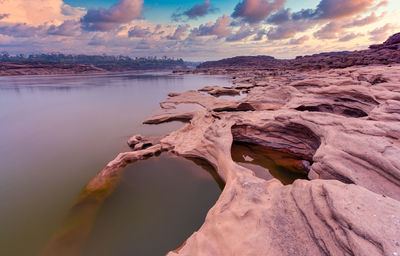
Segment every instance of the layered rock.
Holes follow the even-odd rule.
[[[207,87],[201,91],[246,90],[247,96],[242,99],[223,99],[198,91],[174,93],[160,104],[162,111],[144,122],[154,124],[176,120],[184,120],[188,123],[183,128],[159,138],[148,138],[137,135],[132,137],[128,143],[133,148],[132,152],[121,153],[88,185],[87,191],[97,191],[118,175],[126,164],[141,158],[148,157],[163,151],[170,151],[180,156],[204,159],[212,165],[226,184],[220,198],[210,210],[201,228],[193,234],[177,249],[168,253],[169,256],[184,255],[400,255],[400,65],[371,65],[363,67],[355,66],[339,69],[301,71],[301,69],[279,71],[239,69],[225,70],[235,78],[233,88]],[[247,143],[295,155],[308,173],[309,180],[298,180],[290,185],[284,185],[275,179],[268,181],[256,176],[253,171],[235,163],[231,156],[231,147],[233,142]],[[178,111],[181,104],[198,104],[201,108]],[[394,51],[384,46],[373,51]],[[395,37],[388,45],[398,41]]]
[[[201,229],[193,235],[178,249],[168,255],[397,255],[400,250],[400,165],[400,134],[399,113],[400,66],[366,66],[320,72],[292,72],[280,77],[270,76],[267,83],[250,89],[247,98],[235,101],[222,100],[193,91],[186,92],[170,98],[161,104],[197,103],[206,108],[191,113],[192,121],[183,128],[164,137],[160,142],[160,146],[182,156],[206,159],[226,182],[225,188],[217,203],[209,212]],[[266,181],[255,176],[252,171],[236,164],[231,160],[230,149],[233,141],[245,142],[295,154],[311,164],[308,176],[311,181],[299,180],[292,185],[283,186],[278,180]],[[252,83],[256,83],[268,77],[267,73],[253,76]],[[242,73],[235,73],[236,79],[248,77],[247,70]],[[236,107],[247,103],[251,108],[241,110]],[[233,111],[215,111],[229,105]],[[157,117],[152,121],[157,124]],[[380,76],[380,82],[375,81]]]

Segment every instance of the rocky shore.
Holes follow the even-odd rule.
[[[189,91],[182,93],[171,93],[167,99],[160,104],[164,112],[146,119],[145,123],[156,124],[181,119],[189,123],[179,130],[158,138],[147,138],[136,134],[128,141],[133,151],[120,154],[103,169],[86,188],[83,197],[102,191],[114,180],[127,164],[139,159],[150,157],[163,151],[170,151],[180,156],[204,159],[212,165],[226,184],[219,199],[209,211],[203,225],[175,250],[167,255],[375,255],[398,256],[400,252],[400,65],[385,63],[379,60],[357,66],[357,61],[344,68],[336,68],[335,62],[328,64],[331,58],[345,58],[319,55],[308,59],[317,59],[316,63],[309,61],[305,64],[308,68],[264,68],[260,63],[251,69],[247,66],[220,67],[208,73],[224,73],[233,76],[233,87],[208,86],[198,91]],[[308,180],[300,179],[289,185],[284,185],[277,179],[265,180],[256,176],[254,172],[234,162],[231,155],[231,147],[234,142],[246,143],[296,155],[308,175]],[[390,60],[399,56],[399,33],[380,46],[372,46],[368,53],[377,51],[390,52]],[[189,112],[174,111],[174,107],[181,104],[197,104],[202,108]],[[220,99],[220,95],[235,95],[245,93],[245,98]],[[339,63],[345,63],[356,55],[351,54]]]
[[[206,95],[198,90],[175,94],[160,104],[166,112],[145,121],[155,123],[185,118],[191,122],[183,128],[155,141],[151,138],[134,138],[130,142],[131,147],[147,141],[146,155],[168,150],[185,157],[194,157],[205,159],[212,164],[227,184],[215,206],[210,210],[202,227],[196,232],[178,249],[167,255],[398,255],[400,250],[400,100],[400,65],[384,66],[371,66],[308,72],[290,71],[284,75],[277,76],[259,72],[250,77],[247,71],[236,73],[235,85],[229,90],[246,91],[247,97],[240,100],[225,100],[214,97],[217,87],[202,89],[213,95]],[[294,154],[309,163],[308,180],[296,180],[294,184],[285,186],[277,180],[266,181],[255,176],[253,172],[232,161],[230,149],[233,142],[244,142]],[[137,154],[142,151],[142,147],[136,147],[135,151],[122,154],[108,165],[103,172],[114,171],[133,160],[137,159]],[[201,105],[203,109],[188,113],[171,113],[168,105],[194,103]],[[231,93],[222,87],[221,92]]]
[[[191,122],[180,130],[167,135],[147,150],[170,150],[181,156],[202,158],[212,164],[227,184],[215,206],[210,210],[202,227],[196,232],[178,249],[167,254],[171,255],[394,255],[400,255],[400,64],[400,47],[400,34],[396,34],[381,45],[371,46],[371,49],[345,55],[304,57],[293,60],[291,68],[283,70],[277,75],[275,70],[270,71],[260,68],[249,71],[247,66],[238,68],[226,67],[223,71],[234,76],[232,88],[208,87],[201,90],[209,95],[194,90],[179,94],[173,94],[160,105],[193,103],[201,105],[204,109],[189,113],[167,113],[149,118],[147,122],[157,123],[186,117]],[[253,172],[232,161],[230,149],[233,142],[244,142],[294,154],[309,162],[308,180],[297,180],[291,185],[282,185],[278,180],[266,181],[255,176]],[[134,152],[122,155],[106,168],[116,168],[130,159]],[[238,100],[224,100],[214,97],[220,95],[234,95],[241,92],[248,93],[246,98]],[[297,63],[303,63],[300,68],[294,68]],[[346,68],[336,68],[346,62]]]

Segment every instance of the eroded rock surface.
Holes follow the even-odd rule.
[[[178,155],[207,159],[227,183],[219,200],[209,212],[201,229],[195,233],[178,249],[168,255],[395,255],[400,253],[400,132],[399,113],[400,65],[390,66],[353,67],[320,72],[289,72],[282,76],[275,76],[260,72],[251,78],[253,84],[262,84],[250,89],[247,97],[236,101],[221,100],[193,91],[185,92],[162,103],[196,103],[206,108],[192,114],[191,122],[183,128],[164,137],[160,142],[163,148],[169,148]],[[308,175],[310,181],[298,180],[292,185],[283,186],[277,179],[268,182],[255,176],[253,172],[232,162],[230,148],[233,141],[250,143],[294,154],[312,163]],[[241,77],[248,81],[248,71],[234,72],[237,80]],[[252,106],[246,109],[238,109],[241,104]]]
[[[218,201],[209,211],[202,227],[192,235],[177,249],[168,253],[169,256],[182,255],[388,255],[400,255],[400,69],[400,65],[372,66],[320,71],[285,71],[279,75],[267,70],[247,71],[232,71],[237,84],[249,84],[247,98],[235,100],[220,99],[197,91],[189,91],[172,95],[160,104],[163,110],[145,121],[153,124],[183,119],[190,122],[182,128],[160,138],[149,138],[134,136],[127,142],[135,148],[133,152],[122,153],[107,166],[87,187],[87,191],[95,191],[130,162],[163,151],[171,151],[180,156],[204,159],[212,165],[226,184]],[[239,165],[231,159],[231,146],[234,141],[253,144],[295,155],[306,164],[309,180],[298,180],[290,185],[284,185],[275,179],[268,181],[258,177],[251,170]],[[182,104],[198,104],[201,108],[189,111],[176,111],[176,107]]]

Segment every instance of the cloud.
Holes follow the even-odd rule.
[[[252,40],[255,41],[259,41],[263,40],[264,36],[268,35],[267,34],[267,31],[265,29],[261,29],[260,31],[259,29],[256,35]]]
[[[268,35],[269,40],[277,40],[290,38],[295,36],[297,32],[304,31],[319,25],[325,25],[312,35],[318,39],[337,39],[343,31],[347,28],[363,26],[377,21],[386,14],[384,13],[378,17],[373,13],[368,16],[363,18],[360,15],[354,16],[360,13],[369,12],[374,8],[375,9],[385,4],[385,1],[373,0],[321,0],[315,9],[304,9],[297,12],[291,13],[290,9],[281,9],[267,17],[266,23],[276,25],[276,27],[269,28]]]
[[[193,36],[205,36],[214,35],[220,37],[226,36],[231,34],[231,28],[229,28],[229,24],[231,23],[231,19],[228,15],[224,14],[224,15],[218,18],[214,24],[214,22],[210,22],[204,25],[203,24],[201,25],[197,28],[192,29],[191,34]]]
[[[179,25],[173,34],[174,35],[168,35],[166,38],[169,40],[181,40],[182,36],[183,36],[190,26],[189,24],[184,24],[186,25]]]
[[[296,22],[288,22],[276,27],[273,27],[268,30],[267,35],[269,40],[279,40],[291,38],[295,36],[298,32],[303,32],[310,28],[310,26],[314,25],[308,21],[298,21]]]
[[[62,10],[68,8],[68,5],[64,4],[63,0],[42,0],[38,1],[26,0],[0,0],[0,12],[8,15],[7,17],[3,17],[3,22],[6,18],[6,21],[12,23],[25,23],[29,25],[37,26],[46,23],[58,25],[66,20],[71,19],[71,16],[67,16],[63,14]]]
[[[11,15],[9,14],[0,14],[0,20],[7,18]]]
[[[389,34],[389,32],[392,32],[395,28],[396,27],[389,23],[381,27],[377,28],[369,32],[369,35],[371,35],[370,40],[380,42],[386,40]]]
[[[254,34],[256,32],[250,28],[246,26],[242,26],[237,32],[231,35],[226,38],[226,41],[229,42],[239,41],[248,37]]]
[[[21,38],[34,37],[40,34],[43,34],[45,30],[45,26],[39,26],[37,27],[22,23],[1,23],[0,26],[0,34],[14,37]]]
[[[379,17],[376,16],[375,13],[372,13],[372,14],[364,18],[357,19],[352,22],[348,24],[345,24],[343,27],[347,28],[356,27],[364,26],[378,21],[381,16],[382,18],[385,14],[385,13],[383,14]]]
[[[100,9],[89,9],[86,14],[81,20],[82,28],[89,31],[109,31],[118,28],[120,25],[128,23],[133,20],[141,17],[142,11],[143,0],[120,0],[108,9],[98,8]]]
[[[355,14],[363,12],[367,10],[375,4],[378,0],[321,0],[316,9],[304,9],[298,12],[292,14],[293,20],[304,19],[313,19],[317,20],[322,19],[336,19],[345,17],[349,17]]]
[[[273,24],[277,25],[281,24],[290,20],[291,16],[290,9],[282,9],[277,12],[269,16],[266,22],[269,24]]]
[[[128,31],[128,37],[132,37],[141,38],[148,36],[152,34],[149,29],[150,28],[145,28],[145,29],[137,25],[136,25]]]
[[[183,12],[176,11],[176,12],[172,14],[172,20],[176,21],[180,21],[184,15],[186,17],[189,19],[197,19],[198,17],[202,17],[210,13],[217,11],[217,7],[216,9],[211,3],[210,0],[205,0],[204,2],[196,4],[194,6],[187,10]]]
[[[79,34],[80,28],[80,23],[74,20],[68,20],[58,26],[52,25],[51,25],[47,31],[47,32],[49,35],[68,36],[74,36],[78,34]]]
[[[145,50],[153,49],[155,47],[154,44],[153,40],[152,40],[148,38],[144,38],[146,39],[143,39],[136,45],[136,49]]]
[[[86,14],[86,9],[81,7],[73,7],[66,4],[63,4],[61,7],[61,13],[66,16],[73,17],[81,17]]]
[[[250,23],[257,23],[267,18],[270,14],[275,12],[282,8],[287,0],[274,0],[271,3],[270,0],[244,0],[238,3],[235,7],[234,11],[231,16],[234,18],[239,18],[245,22]]]
[[[345,42],[350,41],[360,36],[363,36],[363,34],[357,33],[359,34],[354,33],[350,33],[344,36],[339,39],[340,42]]]
[[[294,45],[299,45],[303,44],[307,41],[309,40],[309,36],[305,35],[306,36],[303,36],[299,38],[295,39],[291,39],[289,42],[289,44]]]
[[[337,22],[333,21],[332,21],[313,34],[314,36],[315,37],[319,39],[334,39],[338,37],[338,33],[342,31],[343,30],[342,25]]]

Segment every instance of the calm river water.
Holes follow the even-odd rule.
[[[0,77],[0,255],[37,255],[60,226],[85,185],[111,160],[120,152],[127,151],[126,141],[132,134],[160,135],[183,126],[177,122],[156,126],[142,125],[141,122],[159,107],[159,102],[167,98],[168,92],[180,92],[209,85],[229,86],[230,80],[225,77],[197,75],[173,76],[163,73],[150,73],[146,74],[126,73],[76,76],[38,76]],[[220,185],[212,177],[209,170],[189,160],[162,154],[161,156],[138,162],[128,166],[120,184],[109,198],[105,201],[94,222],[94,226],[88,238],[82,255],[160,255],[179,246],[189,235],[200,227],[208,210],[216,201],[220,193]]]

